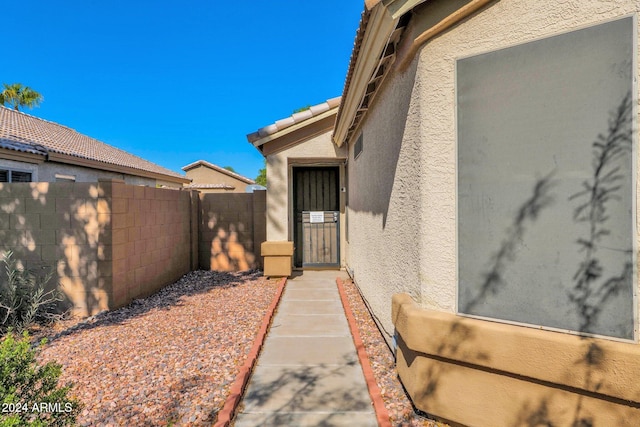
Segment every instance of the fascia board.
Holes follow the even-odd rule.
[[[282,130],[270,135],[264,137],[256,141],[252,144],[257,148],[267,143],[277,139],[290,133],[294,132],[307,126],[331,116],[332,115],[336,115],[339,107],[335,107],[327,111],[318,115],[313,117],[313,118],[288,127]]]
[[[95,169],[127,174],[130,175],[163,180],[176,183],[187,184],[191,182],[191,180],[187,178],[182,178],[128,167],[105,163],[61,153],[49,152],[49,161],[70,164]]]
[[[8,149],[0,149],[0,159],[4,159],[23,162],[27,163],[38,164],[43,163],[45,159],[45,155],[24,152]]]
[[[391,15],[394,19],[398,19],[405,14],[420,4],[425,2],[425,0],[383,0],[383,3],[388,10]]]
[[[396,21],[382,4],[378,4],[372,12],[372,16],[366,29],[365,34],[354,71],[350,86],[345,99],[343,97],[343,112],[340,118],[340,122],[335,124],[334,141],[338,147],[342,146],[347,133],[366,90],[370,78],[378,64],[382,52],[386,45],[389,38],[395,27]]]

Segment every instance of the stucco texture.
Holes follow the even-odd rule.
[[[422,125],[420,139],[422,143],[420,153],[423,164],[419,177],[422,194],[421,252],[420,257],[422,305],[426,308],[454,312],[456,308],[456,128],[455,93],[456,59],[508,47],[635,13],[640,6],[638,1],[548,2],[531,2],[520,0],[504,0],[492,3],[489,7],[426,44],[414,61],[417,65],[416,81],[413,96],[420,105],[424,106],[418,119]],[[418,15],[418,23],[414,30],[417,35],[427,28],[427,15],[434,11],[426,6]],[[437,1],[432,7],[438,9]]]
[[[267,241],[283,241],[292,240],[291,231],[289,225],[290,193],[289,188],[290,180],[289,173],[291,165],[337,164],[341,163],[343,149],[338,148],[331,142],[331,131],[320,134],[301,142],[289,148],[267,156]]]
[[[363,122],[364,150],[358,160],[349,159],[349,240],[348,265],[354,270],[356,281],[387,332],[397,330],[398,371],[417,408],[457,424],[479,426],[583,425],[637,425],[640,396],[632,379],[637,377],[638,343],[586,337],[456,316],[457,279],[456,60],[636,14],[640,8],[640,1],[590,1],[536,2],[521,0],[498,0],[427,42],[405,72],[390,74]],[[450,12],[443,1],[428,2],[416,10],[406,38],[412,40]],[[406,295],[396,295],[392,319],[390,294],[402,292]],[[634,182],[637,200],[638,167],[636,158]],[[361,206],[381,206],[377,214]],[[637,91],[638,68],[634,70],[634,90]],[[633,241],[638,249],[637,224]],[[637,115],[637,92],[633,111]],[[634,295],[638,293],[636,276]]]
[[[100,179],[119,179],[124,180],[126,184],[133,185],[144,185],[154,187],[158,184],[174,188],[182,186],[172,182],[147,178],[119,173],[54,162],[45,162],[37,164],[13,161],[12,160],[0,159],[0,168],[6,168],[16,170],[31,172],[32,176],[33,182],[56,182],[56,174],[70,175],[74,177],[76,182],[96,182]]]
[[[419,232],[424,212],[421,208],[424,192],[420,187],[420,178],[422,169],[420,104],[415,96],[414,78],[416,69],[414,64],[405,74],[395,76],[383,87],[356,137],[362,135],[362,152],[354,159],[354,143],[349,144],[348,177],[348,234],[347,267],[376,316],[387,340],[392,340],[393,328],[390,316],[391,296],[398,292],[406,292],[419,302],[422,298],[420,285],[423,281],[419,270],[421,243]]]

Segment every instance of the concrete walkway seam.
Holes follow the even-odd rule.
[[[250,351],[244,364],[236,378],[231,388],[222,410],[218,414],[214,427],[228,427],[231,423],[246,387],[265,340],[277,307],[281,299],[287,281],[287,277],[283,277],[278,285],[278,289],[264,317],[259,331],[254,341],[251,351]]]
[[[343,287],[343,282],[341,278],[336,278],[336,283],[345,313],[357,352],[371,399],[372,400],[379,427],[391,427],[390,418],[382,397],[381,392],[374,377],[370,362],[360,335],[358,328]]]

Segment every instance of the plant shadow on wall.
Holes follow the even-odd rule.
[[[574,241],[583,257],[576,270],[567,296],[579,319],[578,330],[585,347],[566,376],[575,378],[578,370],[582,370],[583,385],[572,390],[576,393],[575,407],[563,408],[563,414],[559,415],[557,404],[553,404],[553,394],[557,390],[551,386],[548,395],[538,401],[524,402],[518,412],[512,427],[529,427],[569,425],[573,427],[595,427],[592,411],[584,405],[588,396],[601,395],[608,400],[628,405],[634,403],[603,395],[603,387],[607,380],[603,370],[608,355],[597,340],[587,334],[594,334],[594,327],[612,299],[623,291],[632,289],[633,268],[631,247],[614,249],[625,260],[620,271],[608,271],[598,254],[613,249],[601,243],[612,232],[606,207],[629,195],[621,193],[626,176],[620,163],[630,158],[633,134],[632,98],[628,92],[619,105],[611,112],[607,132],[598,136],[591,146],[593,150],[592,172],[583,185],[583,189],[569,196],[568,203],[576,203],[573,214],[574,221],[585,225],[585,234]],[[552,192],[557,183],[555,170],[535,182],[530,197],[520,205],[503,241],[488,263],[489,269],[483,276],[480,288],[472,298],[464,303],[461,312],[470,313],[490,297],[497,294],[509,284],[504,281],[505,273],[516,257],[517,249],[543,211],[551,206],[557,199]],[[491,357],[491,349],[484,349],[472,329],[458,320],[438,340],[429,368],[422,378],[428,383],[421,387],[423,395],[415,396],[417,400],[438,402],[437,390],[458,361],[464,361],[465,365],[484,365]],[[398,336],[398,348],[409,366],[420,353],[410,349],[401,336]],[[557,389],[565,389],[561,384]]]
[[[76,307],[77,314],[84,316],[93,315],[101,311],[109,309],[109,290],[104,278],[100,276],[100,262],[109,261],[104,258],[107,252],[105,245],[105,235],[110,232],[110,204],[104,197],[104,191],[98,184],[78,183],[70,185],[72,189],[69,193],[68,198],[59,198],[56,203],[65,208],[60,221],[64,221],[64,227],[60,227],[60,237],[58,242],[63,255],[57,265],[57,270],[61,285]]]
[[[56,198],[49,194],[50,188],[49,183],[0,183],[0,255],[6,257],[10,255],[11,268],[0,268],[0,281],[3,287],[10,286],[12,280],[10,270],[22,277],[19,281],[24,285],[28,282],[42,288],[43,296],[55,299],[57,314],[62,314],[74,305],[66,292],[56,294],[60,289],[60,277],[57,263],[63,255],[59,248],[53,215],[56,209]],[[4,290],[10,292],[9,288]]]
[[[257,264],[257,256],[259,249],[259,242],[254,242],[254,221],[252,207],[255,200],[252,194],[201,194],[202,211],[201,254],[202,260],[210,261],[206,268],[219,271],[243,271],[255,268]]]
[[[420,395],[413,397],[418,401],[432,401],[436,403],[438,399],[437,391],[441,384],[447,381],[447,376],[457,368],[457,361],[463,361],[467,364],[476,365],[485,365],[491,360],[491,349],[483,345],[473,328],[468,326],[462,321],[456,321],[442,333],[437,331],[440,337],[433,351],[433,355],[426,372],[423,377],[428,383],[420,388]],[[554,201],[549,192],[554,185],[553,172],[535,182],[531,195],[518,209],[512,224],[507,231],[507,236],[492,259],[490,271],[485,274],[483,283],[479,293],[466,304],[465,311],[469,310],[481,303],[489,296],[498,293],[505,284],[502,278],[509,262],[514,260],[516,247],[523,239],[528,228],[534,224],[543,209],[550,206]],[[421,353],[411,350],[402,337],[397,335],[398,347],[409,367]]]
[[[628,92],[618,107],[611,113],[606,134],[600,134],[592,144],[593,152],[592,173],[590,178],[583,183],[583,189],[569,197],[569,202],[576,201],[580,204],[574,209],[574,221],[585,224],[587,229],[586,235],[580,237],[575,241],[584,256],[573,277],[573,286],[568,292],[569,301],[574,305],[579,318],[579,333],[594,333],[594,328],[611,298],[626,290],[631,291],[633,272],[632,261],[632,248],[614,248],[625,260],[621,271],[612,273],[606,271],[605,265],[599,257],[599,252],[612,249],[603,245],[603,239],[613,233],[608,223],[607,205],[630,195],[620,193],[626,177],[622,170],[621,162],[629,158],[632,148],[632,92]],[[595,339],[582,335],[584,346],[583,356],[574,363],[575,369],[584,369],[583,393],[578,393],[576,406],[573,411],[571,427],[590,427],[595,425],[591,412],[584,407],[586,397],[592,393],[599,393],[607,379],[600,370],[607,357],[604,350]],[[513,427],[525,426],[530,427],[555,425],[549,410],[550,398],[546,398],[535,404],[524,404]]]
[[[492,258],[490,270],[484,275],[484,279],[476,296],[472,298],[465,304],[463,312],[471,313],[476,306],[486,300],[488,296],[497,294],[503,286],[507,286],[503,279],[508,264],[514,260],[518,246],[522,243],[528,226],[533,225],[538,218],[542,210],[550,206],[555,201],[549,193],[555,184],[553,177],[555,172],[553,171],[535,182],[531,196],[519,208],[511,226],[507,229],[506,236],[498,250]]]

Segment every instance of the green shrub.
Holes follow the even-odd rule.
[[[51,362],[40,366],[35,359],[36,350],[32,348],[28,334],[24,332],[21,339],[17,340],[12,333],[7,334],[0,343],[0,427],[17,426],[61,426],[74,425],[82,405],[77,400],[67,397],[71,383],[59,388],[58,381],[61,371],[61,365]]]
[[[13,257],[12,251],[8,251],[2,258],[6,275],[5,280],[0,280],[0,334],[4,334],[10,329],[18,333],[31,326],[34,322],[54,317],[56,303],[62,300],[61,293],[57,288],[50,291],[45,291],[45,287],[52,277],[52,271],[44,272],[40,274],[19,268],[17,262]]]

